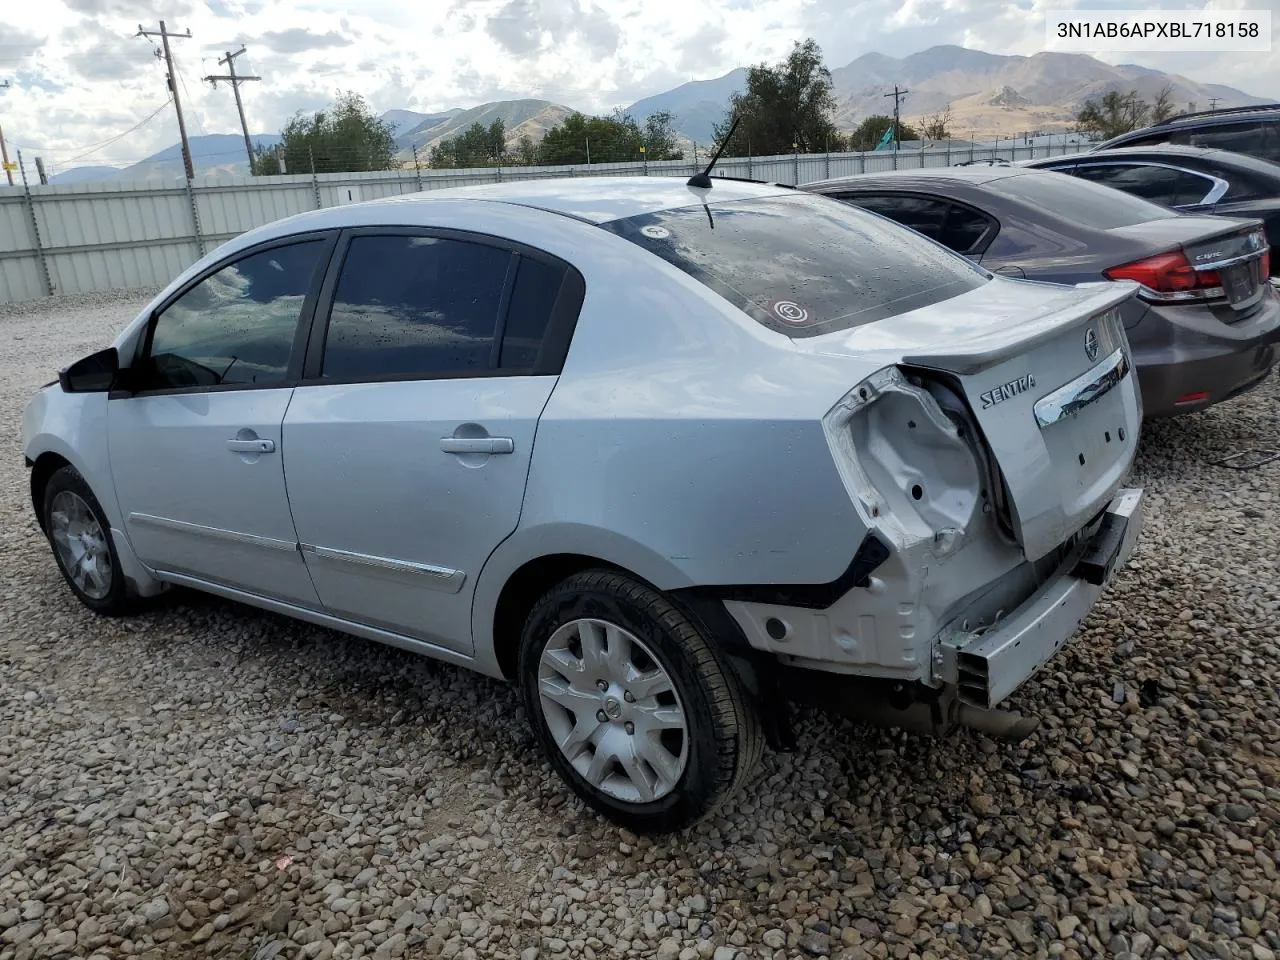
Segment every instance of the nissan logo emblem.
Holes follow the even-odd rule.
[[[1085,349],[1087,357],[1091,361],[1096,359],[1098,352],[1098,342],[1096,334],[1093,328],[1088,328],[1085,337]]]

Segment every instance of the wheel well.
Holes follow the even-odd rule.
[[[30,486],[31,498],[37,521],[42,531],[44,530],[44,511],[43,507],[45,487],[53,474],[63,467],[69,465],[69,461],[56,453],[46,452],[38,457],[32,467],[30,477]]]
[[[516,676],[522,630],[526,619],[536,603],[547,591],[568,577],[588,569],[603,569],[622,570],[616,565],[591,556],[575,554],[557,554],[541,557],[526,563],[511,575],[504,586],[496,604],[493,628],[493,641],[496,658],[504,676],[510,680]]]

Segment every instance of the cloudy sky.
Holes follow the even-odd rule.
[[[42,0],[6,3],[0,15],[0,77],[13,85],[0,93],[0,122],[10,143],[58,168],[95,163],[131,163],[177,141],[176,121],[166,102],[163,65],[154,56],[155,41],[135,36],[140,23],[153,30],[163,14],[170,30],[192,32],[192,39],[173,40],[189,134],[239,131],[233,98],[225,84],[213,89],[199,78],[225,70],[216,61],[223,51],[248,46],[236,67],[264,78],[242,87],[252,132],[277,132],[292,112],[323,107],[338,89],[359,91],[378,110],[405,108],[426,111],[519,97],[547,98],[584,110],[607,110],[690,80],[719,76],[733,67],[781,57],[795,39],[816,36],[833,68],[871,50],[901,56],[944,42],[1000,53],[1031,55],[1044,48],[1044,11],[1066,7],[1203,9],[1270,8],[1280,29],[1280,0],[1214,0],[1199,3],[1110,0],[864,0],[312,0]],[[1110,62],[1134,62],[1280,99],[1279,47],[1268,54],[1108,54]]]

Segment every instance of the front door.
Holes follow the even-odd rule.
[[[335,615],[466,653],[471,651],[471,600],[482,565],[519,520],[537,422],[557,380],[539,350],[567,274],[565,266],[487,240],[361,230],[338,249],[341,262],[321,354],[314,352],[284,420],[289,497],[302,550],[324,607]]]
[[[285,490],[281,426],[301,367],[306,328],[332,238],[315,237],[258,250],[219,267],[156,312],[139,355],[128,371],[131,393],[108,401],[108,434],[112,472],[129,539],[140,559],[154,569],[314,607],[319,603],[299,551]]]

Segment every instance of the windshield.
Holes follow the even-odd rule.
[[[962,257],[892,221],[829,198],[799,193],[659,211],[603,224],[605,228],[641,246],[697,279],[764,325],[791,337],[812,336],[878,321],[958,296],[987,282],[991,276]]]
[[[1170,210],[1117,189],[1054,171],[1042,171],[998,178],[984,184],[986,189],[1052,212],[1054,216],[1093,229],[1110,229],[1178,216]]]

